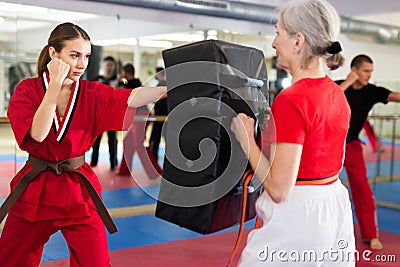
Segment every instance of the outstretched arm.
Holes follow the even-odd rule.
[[[387,101],[398,102],[400,102],[400,93],[398,92],[393,92],[389,94],[388,97]]]
[[[149,104],[150,103],[157,101],[159,99],[166,97],[167,90],[167,86],[159,86],[157,87],[139,87],[135,89],[133,89],[128,99],[128,106],[131,107],[137,107]]]
[[[344,92],[345,91],[357,81],[359,77],[358,76],[354,71],[351,71],[346,78],[340,85],[340,86]]]

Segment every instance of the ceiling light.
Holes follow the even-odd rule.
[[[0,10],[4,12],[10,12],[14,13],[19,12],[31,13],[44,14],[48,12],[48,9],[46,8],[34,6],[32,6],[17,4],[10,3],[0,2]]]
[[[120,39],[113,39],[103,40],[93,41],[94,46],[95,45],[101,46],[122,45],[129,45],[133,46],[137,45],[137,39],[135,38],[122,38]],[[172,46],[172,42],[166,41],[152,40],[142,39],[140,40],[139,41],[139,45],[143,47],[150,47],[167,48],[171,48]]]
[[[207,33],[206,39],[209,40],[213,39],[214,40],[218,39],[217,38],[217,36],[218,32],[215,30],[208,30]]]
[[[101,40],[93,41],[94,46],[95,45],[102,46],[121,45],[136,45],[137,43],[137,42],[136,38],[122,38],[118,39],[113,39]]]
[[[139,45],[145,47],[152,47],[167,48],[171,48],[172,46],[172,42],[166,41],[150,40],[140,39],[139,41]]]
[[[290,78],[283,78],[281,82],[281,84],[283,88],[287,88],[287,87],[291,86],[292,82]]]
[[[173,41],[186,42],[194,42],[204,40],[204,33],[201,31],[195,31],[197,32],[187,33],[169,33],[156,35],[148,36],[140,39],[159,40]]]

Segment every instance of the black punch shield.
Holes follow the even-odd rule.
[[[244,154],[229,128],[234,114],[241,112],[253,117],[259,123],[258,116],[262,116],[268,104],[267,72],[263,52],[257,49],[217,40],[206,40],[166,50],[162,53],[165,64],[168,92],[168,120],[166,126],[166,145],[162,180],[156,210],[157,217],[202,234],[208,234],[239,224],[243,198],[242,176],[250,167]],[[249,190],[245,221],[255,218],[255,201],[261,190]],[[256,128],[256,139],[260,132],[260,127]],[[211,155],[211,159],[206,159]]]

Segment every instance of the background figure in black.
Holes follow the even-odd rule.
[[[103,59],[104,74],[97,77],[95,80],[111,86],[114,86],[116,79],[116,68],[117,64],[114,58],[110,56],[108,56]],[[117,144],[116,131],[107,131],[109,151],[110,165],[111,170],[114,170],[118,163],[117,160]],[[99,154],[99,150],[102,136],[102,134],[97,137],[97,138],[92,147],[92,156],[90,166],[97,166]]]
[[[368,55],[360,54],[353,58],[350,65],[352,70],[347,76],[345,80],[336,81],[344,91],[347,100],[351,109],[351,114],[350,125],[346,141],[346,147],[344,161],[344,166],[346,170],[351,191],[354,209],[360,228],[362,240],[369,243],[371,249],[381,250],[384,247],[379,239],[379,235],[375,201],[371,187],[368,182],[366,165],[363,153],[362,144],[359,137],[361,131],[367,119],[368,114],[375,104],[380,103],[386,104],[389,102],[400,102],[400,92],[392,92],[392,90],[369,83],[374,67],[372,59]]]
[[[158,155],[160,140],[161,140],[162,130],[164,123],[165,122],[154,122],[150,138],[150,143],[149,141],[150,148],[156,160],[157,162],[158,160]],[[167,98],[164,98],[157,101],[154,106],[154,115],[159,116],[165,116],[168,114],[167,103]],[[157,86],[165,86],[166,84],[165,70],[161,67],[157,67],[155,70],[156,72],[155,77],[158,82]]]
[[[119,169],[117,172],[118,175],[131,175],[133,157],[136,151],[144,169],[149,179],[153,179],[158,178],[162,171],[157,162],[151,153],[144,145],[144,143],[146,136],[146,129],[148,125],[148,121],[137,121],[132,123],[131,127],[125,132],[125,136],[123,142],[123,155]],[[122,88],[133,89],[141,86],[141,81],[135,77],[135,69],[133,65],[129,63],[124,65],[121,72],[118,76],[118,80],[116,88]],[[146,117],[150,113],[146,105],[145,106],[136,107],[136,115]]]
[[[122,67],[121,73],[118,76],[118,82],[116,88],[126,88],[133,89],[142,86],[142,82],[137,78],[135,78],[135,69],[133,65],[129,63]]]
[[[9,84],[9,95],[10,93],[9,99],[10,99],[18,83],[22,80],[22,76],[20,71],[17,65],[13,65],[9,67],[9,72],[8,76]]]
[[[135,69],[132,64],[128,63],[122,67],[121,72],[118,76],[116,87],[117,89],[124,88],[129,89],[133,89],[142,85],[141,80],[135,77]],[[118,175],[130,175],[131,162],[133,158],[134,150],[131,146],[132,146],[132,142],[127,142],[132,140],[131,133],[129,130],[125,135],[123,142],[123,154],[120,166],[118,172],[117,170]],[[136,113],[138,114],[141,111],[148,112],[147,106],[137,107]]]

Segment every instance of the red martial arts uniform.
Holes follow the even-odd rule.
[[[363,128],[370,144],[373,151],[373,152],[377,152],[377,151],[379,147],[379,143],[380,143],[379,139],[376,135],[372,126],[368,120],[367,119],[364,123]]]
[[[71,266],[88,267],[99,266],[109,266],[109,259],[106,234],[104,226],[82,180],[81,176],[74,172],[67,171],[58,176],[53,172],[48,170],[42,172],[31,182],[10,211],[0,241],[0,266],[25,267],[38,266],[44,245],[52,234],[60,229],[68,244],[71,258]],[[20,148],[36,158],[56,162],[83,155],[88,151],[99,134],[105,131],[122,129],[127,103],[131,90],[115,90],[111,87],[98,82],[90,82],[82,80],[73,84],[70,99],[62,119],[56,110],[51,130],[43,142],[35,142],[28,133],[36,111],[44,96],[48,81],[40,77],[26,79],[18,85],[12,97],[8,110],[8,116],[17,142]],[[97,177],[89,165],[86,163],[77,169],[87,177],[101,197],[101,186]],[[12,190],[23,176],[33,168],[29,164],[25,164],[11,182]]]
[[[158,164],[154,156],[148,148],[144,146],[144,142],[146,137],[146,131],[148,122],[144,120],[140,121],[136,121],[131,124],[129,128],[126,132],[123,142],[124,145],[123,156],[119,170],[119,175],[130,175],[132,170],[132,162],[135,152],[137,152],[142,165],[147,175],[150,180],[154,180],[162,174],[162,170]],[[146,118],[150,115],[147,109],[139,108],[138,109],[135,114]]]

